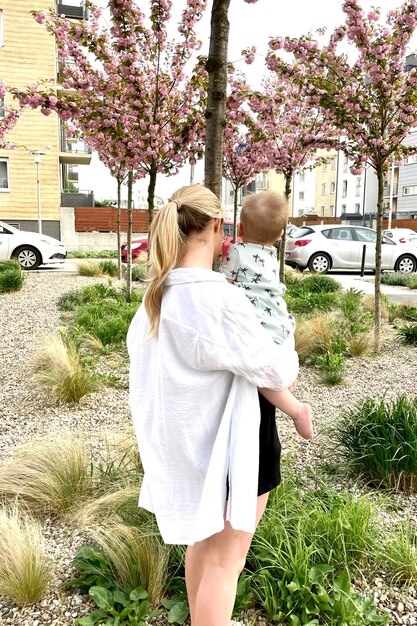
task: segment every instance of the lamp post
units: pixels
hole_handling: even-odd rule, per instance
[[[41,207],[40,184],[40,169],[41,157],[46,154],[37,150],[31,152],[34,157],[34,161],[36,165],[37,183],[37,197],[38,219],[38,230],[39,234],[42,234],[42,212]]]

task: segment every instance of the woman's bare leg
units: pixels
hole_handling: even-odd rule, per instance
[[[185,573],[188,599],[190,608],[192,626],[229,626],[235,600],[238,577],[245,564],[246,556],[249,549],[253,534],[235,530],[226,521],[224,530],[210,537],[187,548],[185,563]],[[256,525],[260,521],[266,506],[268,498],[268,493],[258,497]]]

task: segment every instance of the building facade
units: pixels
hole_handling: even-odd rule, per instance
[[[71,194],[77,192],[78,166],[89,163],[92,155],[84,143],[68,137],[55,114],[45,116],[36,110],[27,110],[7,138],[17,146],[14,150],[0,150],[0,220],[14,225],[23,230],[37,231],[40,214],[42,219],[42,232],[60,238],[60,206],[70,203]],[[25,88],[31,84],[37,84],[46,79],[51,79],[59,85],[59,72],[55,42],[44,26],[36,23],[30,11],[54,9],[72,19],[86,19],[87,15],[82,1],[67,0],[65,4],[51,0],[2,0],[0,22],[1,28],[0,75],[9,87]],[[13,106],[12,95],[6,94],[6,104]],[[82,203],[82,198],[76,198],[76,194],[72,196],[77,205]]]

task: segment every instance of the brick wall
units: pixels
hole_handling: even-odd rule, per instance
[[[113,207],[75,207],[74,211],[75,223],[75,232],[117,232],[117,208]],[[148,228],[148,218],[146,209],[134,209],[132,214],[133,220],[133,232],[138,233],[147,232]],[[127,232],[127,209],[121,209],[121,232]]]

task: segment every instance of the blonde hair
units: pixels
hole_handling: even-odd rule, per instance
[[[158,211],[151,225],[150,234],[150,243],[148,285],[144,302],[150,325],[149,337],[154,337],[158,335],[162,298],[164,283],[170,271],[177,266],[185,251],[187,240],[190,234],[202,232],[214,218],[221,219],[224,214],[218,198],[207,188],[201,185],[196,184],[183,187],[176,191],[165,206]]]
[[[264,191],[247,196],[244,200],[240,216],[240,221],[243,227],[245,238],[252,239],[262,244],[273,242],[279,238],[285,226],[288,215],[288,204],[285,197],[273,191]]]

